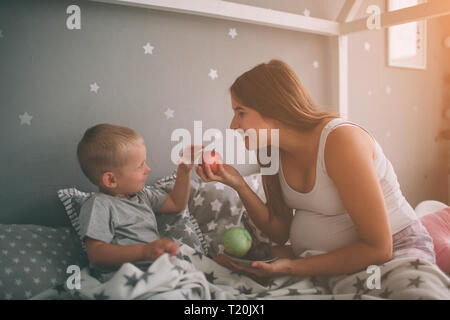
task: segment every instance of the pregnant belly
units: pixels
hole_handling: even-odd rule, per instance
[[[294,253],[297,257],[306,250],[316,250],[326,252],[330,252],[346,246],[354,242],[358,241],[359,237],[350,216],[346,213],[335,215],[325,215],[309,211],[297,209],[290,228],[290,239]]]

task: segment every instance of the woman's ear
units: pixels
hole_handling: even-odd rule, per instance
[[[108,188],[115,188],[117,185],[117,180],[113,172],[112,172],[109,171],[102,174],[101,180],[104,186]]]

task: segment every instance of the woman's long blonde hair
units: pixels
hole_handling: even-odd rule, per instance
[[[237,78],[230,88],[230,93],[234,98],[245,106],[253,109],[259,112],[262,116],[280,121],[282,124],[303,132],[308,132],[315,128],[323,119],[333,117],[339,117],[339,113],[328,111],[320,111],[311,98],[307,90],[291,67],[282,61],[278,60],[272,60],[268,63],[263,63],[246,72]],[[283,200],[278,174],[273,175],[262,175],[262,179],[265,195],[267,200],[266,204],[269,210],[270,217],[280,216],[286,219],[292,219],[292,208],[289,208]],[[258,158],[259,165],[261,165]]]

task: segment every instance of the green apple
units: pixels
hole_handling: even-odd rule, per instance
[[[244,256],[250,249],[252,244],[252,240],[251,236],[247,230],[243,228],[239,227],[232,227],[224,232],[222,236],[221,241],[224,246],[226,252],[229,254],[239,258]]]

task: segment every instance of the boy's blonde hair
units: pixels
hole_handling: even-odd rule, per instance
[[[145,142],[140,134],[129,128],[121,126],[108,124],[99,124],[86,130],[81,140],[78,144],[77,151],[77,156],[82,170],[92,183],[98,186],[101,184],[101,177],[103,173],[120,169],[126,163],[126,154],[131,145]]]

